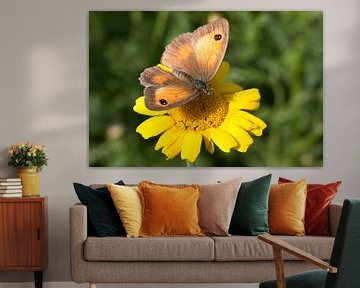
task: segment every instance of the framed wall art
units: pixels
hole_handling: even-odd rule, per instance
[[[318,167],[323,165],[323,15],[321,11],[283,11],[279,12],[215,11],[194,12],[190,11],[90,11],[89,16],[89,166],[96,167]]]

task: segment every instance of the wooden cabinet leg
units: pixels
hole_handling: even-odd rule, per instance
[[[89,288],[96,288],[96,284],[94,283],[89,283]]]
[[[43,280],[43,271],[36,271],[34,272],[35,284],[35,288],[42,288]]]

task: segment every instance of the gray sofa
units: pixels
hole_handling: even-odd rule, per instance
[[[87,207],[81,204],[75,204],[70,210],[70,243],[71,273],[73,281],[80,283],[90,283],[90,288],[95,288],[97,283],[252,283],[257,283],[275,277],[275,272],[271,247],[253,236],[205,237],[162,237],[140,238],[112,237],[88,237],[87,230]],[[326,261],[329,260],[342,206],[338,204],[331,204],[330,209],[331,237],[311,236],[298,237],[292,236],[279,236],[284,240]],[[285,253],[284,258],[286,262],[286,275],[314,268],[309,264],[299,260]]]

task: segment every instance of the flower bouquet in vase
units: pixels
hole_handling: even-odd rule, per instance
[[[9,146],[8,152],[10,157],[10,161],[8,162],[8,166],[19,167],[18,173],[15,175],[21,179],[22,185],[22,191],[23,197],[36,197],[40,195],[39,174],[38,174],[42,169],[43,166],[46,165],[48,160],[45,153],[46,148],[44,145],[40,145],[27,142],[28,143],[22,143]]]

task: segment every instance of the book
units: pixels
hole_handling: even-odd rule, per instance
[[[22,193],[8,193],[10,194],[4,193],[0,193],[0,198],[5,198],[18,197],[22,197]]]
[[[21,182],[21,178],[0,178],[0,182]]]
[[[21,185],[21,182],[0,182],[0,186],[12,186]]]
[[[20,185],[16,185],[18,186],[0,186],[0,194],[1,192],[1,191],[6,190],[13,190],[20,189],[23,187]]]
[[[0,189],[0,194],[14,194],[22,192],[22,189]]]

